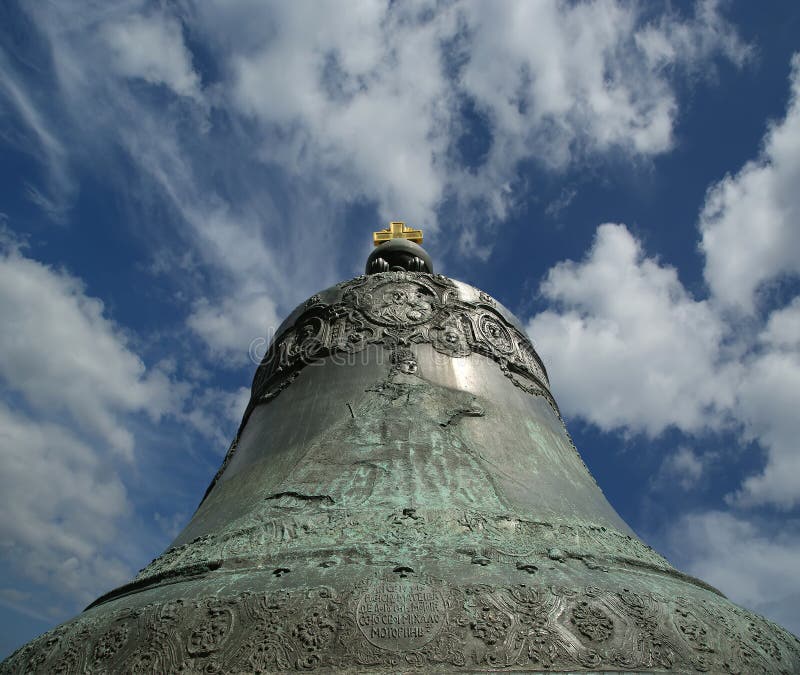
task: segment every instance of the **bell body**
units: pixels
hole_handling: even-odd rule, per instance
[[[800,672],[800,643],[782,628],[729,602],[715,589],[680,572],[635,536],[606,500],[572,444],[550,391],[545,369],[514,316],[483,292],[440,275],[390,270],[356,278],[313,296],[286,319],[255,375],[251,398],[237,437],[195,515],[170,548],[128,584],[102,597],[78,617],[24,646],[1,665],[4,672],[268,672],[310,669],[371,672],[480,670],[627,671]]]

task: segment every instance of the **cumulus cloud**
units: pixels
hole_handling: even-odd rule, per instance
[[[121,522],[128,516],[131,508],[126,489],[104,454],[81,440],[66,427],[29,418],[21,412],[0,403],[0,442],[3,458],[3,470],[0,474],[0,491],[3,503],[0,518],[0,553],[16,573],[51,590],[57,597],[86,602],[101,588],[110,588],[122,582],[130,573],[129,567],[106,548],[117,536]]]
[[[567,164],[579,150],[606,150],[615,144],[635,153],[652,154],[669,149],[676,103],[665,80],[646,66],[646,61],[629,60],[637,50],[637,14],[633,6],[605,1],[567,5],[554,3],[519,3],[502,13],[483,3],[471,3],[467,11],[467,30],[473,30],[470,56],[461,77],[465,89],[491,117],[495,139],[490,160],[494,164],[507,152],[520,159],[534,151],[542,152],[541,160],[555,168]],[[672,40],[653,25],[643,30],[658,33],[667,43]]]
[[[5,575],[33,591],[32,605],[61,615],[131,577],[132,561],[139,562],[138,535],[130,534],[122,544],[118,535],[125,527],[134,532],[136,519],[128,486],[147,453],[146,447],[141,453],[137,430],[140,415],[146,415],[150,425],[169,415],[183,420],[195,410],[185,413],[180,409],[189,387],[173,380],[168,363],[148,368],[132,347],[124,330],[107,317],[103,302],[87,294],[84,283],[66,271],[54,269],[23,254],[22,245],[6,230],[0,231],[4,249],[0,255],[0,386],[5,401],[0,402],[0,447],[4,466],[0,476],[0,551]],[[231,415],[231,395],[219,397],[219,409],[210,412],[228,419]],[[13,598],[3,596],[0,600],[13,604]]]
[[[81,281],[63,271],[57,271],[23,255],[14,247],[0,254],[0,314],[3,318],[0,334],[0,376],[7,387],[23,395],[30,405],[42,412],[65,412],[85,430],[94,434],[115,451],[131,459],[135,441],[119,416],[126,413],[145,412],[154,420],[175,407],[177,393],[166,375],[156,369],[147,370],[140,358],[128,348],[123,332],[105,316],[103,302],[86,295]]]
[[[561,262],[549,271],[539,290],[554,306],[530,319],[527,329],[544,356],[557,397],[567,415],[578,415],[603,429],[658,435],[671,426],[687,433],[726,429],[737,430],[742,441],[757,441],[765,454],[764,470],[748,477],[728,501],[744,506],[770,504],[789,509],[800,503],[800,454],[797,447],[800,430],[796,409],[796,392],[800,390],[800,351],[794,328],[800,320],[800,300],[771,312],[763,330],[752,339],[735,324],[728,323],[710,301],[693,299],[680,282],[674,269],[645,256],[639,243],[624,226],[607,224],[599,226],[594,243],[583,262]]]
[[[737,392],[736,411],[738,417],[744,424],[747,437],[758,441],[767,452],[767,460],[763,471],[744,480],[742,488],[729,498],[731,502],[743,506],[770,504],[786,509],[800,505],[800,420],[797,414],[797,401],[800,390],[800,333],[796,329],[800,324],[800,298],[796,298],[790,305],[772,313],[759,337],[757,350],[747,361],[747,375],[742,381]]]
[[[681,284],[675,269],[645,256],[640,244],[623,225],[605,224],[598,227],[594,243],[583,262],[561,262],[549,271],[539,290],[555,307],[538,314],[528,323],[528,331],[545,357],[558,399],[567,415],[580,415],[605,430],[625,428],[655,436],[671,425],[692,431],[714,423],[714,412],[731,405],[730,393],[736,369],[719,363],[719,348],[725,329],[706,301],[694,300]]]
[[[674,269],[645,254],[640,244],[623,225],[599,226],[593,246],[581,262],[562,262],[550,270],[541,285],[541,293],[553,306],[530,320],[527,329],[544,356],[558,400],[567,414],[585,418],[603,429],[657,435],[672,426],[690,435],[711,428],[737,432],[742,444],[754,441],[763,453],[763,467],[744,477],[739,486],[725,498],[729,506],[740,509],[769,506],[789,510],[800,505],[800,427],[796,410],[800,379],[800,297],[768,313],[759,331],[746,330],[713,300],[696,300],[685,290]],[[798,632],[796,604],[800,594],[796,571],[800,557],[797,526],[790,524],[781,531],[767,518],[758,520],[744,511],[706,510],[682,516],[667,532],[665,549],[678,567],[715,585],[735,600]],[[685,446],[666,456],[651,484],[654,490],[666,484],[690,491],[703,479],[710,461],[725,461],[724,451],[703,454]],[[741,239],[738,246],[747,251],[750,242]]]
[[[800,107],[797,96],[800,79],[800,56],[793,57],[792,92],[786,117],[767,131],[760,159],[746,163],[740,172],[712,187],[698,220],[711,298],[698,301],[685,290],[674,269],[644,255],[641,245],[623,225],[599,225],[592,248],[581,262],[565,261],[550,269],[539,290],[554,306],[530,319],[527,329],[544,353],[558,398],[567,413],[583,417],[603,429],[659,434],[671,426],[688,433],[725,428],[735,430],[743,442],[755,441],[764,453],[764,468],[744,478],[739,488],[727,496],[728,503],[741,507],[772,506],[789,510],[800,504],[800,425],[796,411],[800,379],[800,297],[790,298],[788,303],[771,309],[762,320],[729,311],[731,306],[750,312],[760,285],[777,276],[799,272],[798,226],[800,211],[796,187],[800,173]],[[666,461],[664,470],[677,469],[678,455]],[[682,468],[692,474],[690,457],[683,455]]]
[[[679,519],[669,531],[666,538],[671,560],[687,572],[712,584],[725,592],[731,600],[751,608],[778,622],[797,635],[800,631],[796,606],[800,596],[800,577],[796,574],[800,560],[800,538],[796,523],[790,523],[780,531],[764,522],[718,511],[689,514]]]
[[[727,176],[709,189],[699,224],[702,235],[701,248],[706,257],[705,278],[715,298],[726,305],[745,312],[752,312],[755,308],[758,290],[763,284],[782,275],[797,275],[800,271],[800,198],[797,187],[800,183],[800,54],[793,57],[790,87],[790,100],[785,117],[771,125],[763,140],[761,153],[757,158],[746,163],[737,173]]]
[[[362,197],[379,200],[382,218],[389,220],[403,214],[409,221],[435,223],[435,209],[442,195],[442,168],[437,166],[445,154],[453,95],[443,75],[439,40],[443,37],[440,17],[426,23],[390,10],[382,3],[372,2],[357,4],[344,13],[335,3],[316,3],[311,13],[305,3],[273,3],[269,17],[274,24],[274,36],[255,54],[233,54],[234,102],[242,112],[260,121],[265,134],[264,159],[277,162],[297,176],[322,169],[329,173],[326,183],[335,198],[352,199]]]
[[[764,329],[759,336],[759,341],[768,348],[787,350],[800,348],[800,297],[796,297],[790,304],[783,308],[772,312],[769,316]]]

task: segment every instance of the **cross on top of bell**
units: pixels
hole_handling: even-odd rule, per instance
[[[421,230],[411,228],[406,226],[404,222],[396,221],[390,222],[388,228],[373,233],[374,246],[377,246],[389,240],[399,238],[406,239],[421,245],[423,240],[423,234]]]

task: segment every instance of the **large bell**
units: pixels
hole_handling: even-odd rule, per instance
[[[2,672],[269,672],[307,669],[385,672],[420,670],[690,671],[800,673],[800,642],[782,628],[733,604],[714,588],[678,571],[630,530],[604,497],[572,443],[549,387],[545,368],[515,317],[486,293],[433,272],[429,256],[414,242],[393,239],[373,251],[366,275],[339,284],[308,299],[285,320],[255,375],[250,402],[235,440],[191,522],[168,549],[127,584],[100,598],[78,617],[30,642],[1,665]]]

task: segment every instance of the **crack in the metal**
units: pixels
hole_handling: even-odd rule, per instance
[[[465,417],[481,417],[485,416],[485,410],[479,406],[476,405],[465,408],[460,408],[450,413],[449,417],[446,422],[441,422],[440,426],[444,428],[453,425]]]
[[[285,497],[289,497],[303,501],[315,501],[326,502],[331,504],[335,503],[334,499],[328,495],[308,495],[296,492],[297,491],[286,491],[282,492],[276,493],[265,498],[267,500],[277,500]]]

